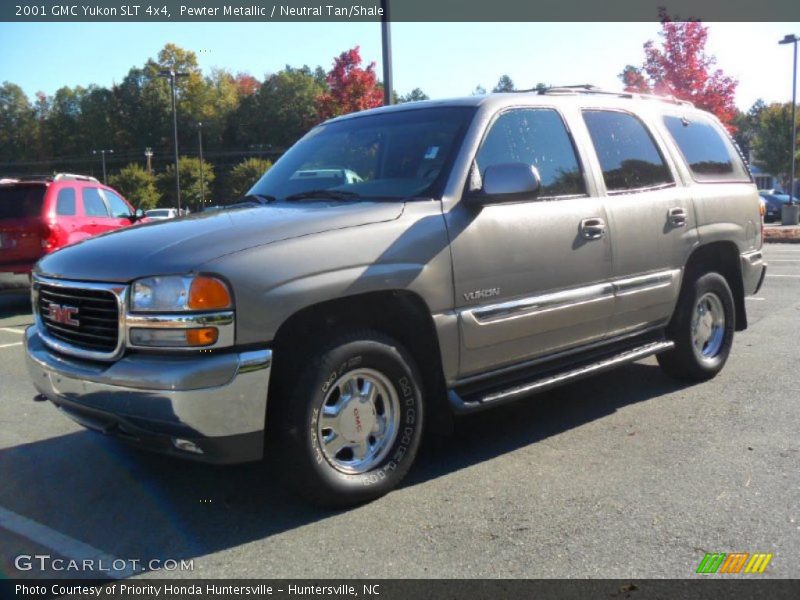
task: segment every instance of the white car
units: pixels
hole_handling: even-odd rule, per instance
[[[146,217],[151,220],[164,220],[174,218],[178,216],[178,212],[177,209],[171,208],[161,208],[159,209],[152,209],[145,212]]]

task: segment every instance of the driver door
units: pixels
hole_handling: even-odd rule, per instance
[[[451,237],[455,285],[455,298],[460,330],[460,377],[524,361],[606,337],[614,305],[613,289],[609,282],[611,271],[611,248],[606,229],[607,217],[602,199],[592,195],[580,157],[562,115],[554,108],[527,107],[504,110],[491,123],[478,152],[474,167],[482,176],[489,165],[520,162],[535,165],[542,180],[538,195],[512,201],[473,207],[461,200],[445,215]]]

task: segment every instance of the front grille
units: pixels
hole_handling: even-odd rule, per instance
[[[38,285],[38,310],[41,321],[47,335],[57,340],[91,352],[111,353],[117,349],[119,333],[119,316],[117,298],[112,292],[104,290],[55,286],[42,283]],[[58,319],[52,312],[57,313],[60,309],[63,317],[65,308],[78,309],[67,316],[78,324],[65,322],[66,318]],[[60,307],[51,312],[51,304]]]

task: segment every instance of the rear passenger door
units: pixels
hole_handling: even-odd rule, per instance
[[[610,244],[604,230],[606,218],[602,199],[594,196],[572,137],[560,112],[550,107],[509,108],[494,117],[475,156],[473,171],[483,177],[488,166],[511,163],[523,163],[536,166],[541,178],[540,194],[514,201],[475,207],[461,201],[445,213],[451,244],[454,272],[455,300],[461,334],[460,375],[465,376],[539,357],[605,337],[615,301],[608,284],[611,262]],[[581,226],[589,221],[594,228],[589,235]]]
[[[612,334],[620,334],[662,326],[669,320],[680,288],[681,270],[697,240],[690,190],[675,178],[675,165],[649,126],[638,116],[630,112],[613,109],[583,109],[583,118],[595,150],[604,188],[613,256],[611,280],[615,290],[615,306],[611,326]]]

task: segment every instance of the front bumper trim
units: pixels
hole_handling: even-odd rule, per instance
[[[45,346],[35,325],[27,329],[24,337],[27,367],[35,388],[69,416],[84,426],[148,448],[209,462],[245,462],[263,457],[263,442],[269,381],[272,363],[272,350],[262,349],[221,355],[209,354],[187,357],[164,357],[159,361],[148,355],[128,354],[115,363],[99,365],[62,357]],[[182,452],[174,447],[173,438],[189,439],[203,449],[203,455]],[[200,376],[208,366],[212,374],[205,374],[205,387],[196,387],[193,375]]]

